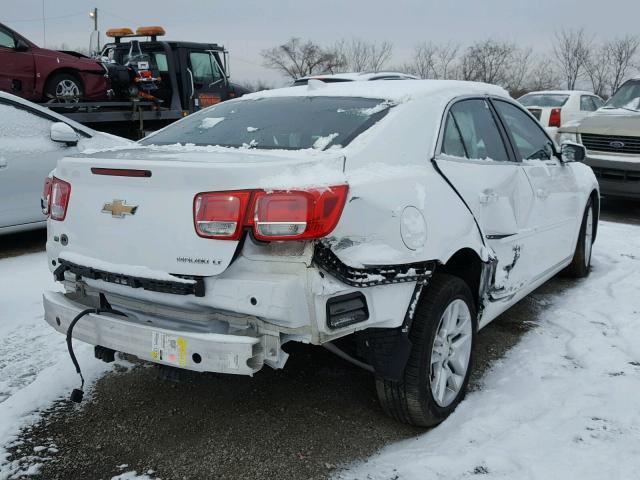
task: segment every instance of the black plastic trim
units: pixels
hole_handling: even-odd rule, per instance
[[[197,297],[204,297],[205,293],[204,277],[183,277],[195,282],[188,284],[170,281],[150,279],[115,273],[76,264],[63,259],[58,259],[59,265],[54,272],[54,276],[56,280],[60,281],[64,280],[64,272],[68,271],[74,274],[80,278],[84,277],[89,279],[100,280],[110,283],[128,286],[132,288],[141,288],[145,290],[178,295],[193,295]]]

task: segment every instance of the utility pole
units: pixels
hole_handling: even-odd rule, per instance
[[[89,13],[89,17],[93,19],[94,21],[94,32],[98,32],[98,10],[99,9],[95,8]],[[100,48],[100,41],[99,34],[100,33],[96,33],[97,39],[97,49],[99,52]]]
[[[43,48],[46,48],[46,29],[45,10],[45,0],[42,0],[42,17],[43,37]]]

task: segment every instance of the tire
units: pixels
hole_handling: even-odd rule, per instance
[[[84,92],[82,82],[75,75],[68,73],[59,73],[51,76],[47,81],[44,92],[45,102],[70,104],[77,103],[83,98]]]
[[[595,214],[591,198],[587,203],[583,216],[579,236],[573,258],[571,264],[562,272],[567,276],[575,278],[585,278],[590,272],[593,238]]]
[[[473,298],[470,289],[464,281],[452,275],[436,274],[421,298],[417,307],[409,337],[412,343],[412,349],[401,381],[391,381],[376,377],[376,387],[378,398],[385,413],[400,422],[423,427],[429,427],[439,424],[451,414],[465,395],[473,363],[473,351],[476,340],[477,321]],[[443,358],[435,349],[446,350],[446,346],[436,346],[436,338],[440,342],[443,327],[447,321],[444,315],[453,304],[462,314],[456,321],[456,325],[463,325],[461,317],[465,315],[463,304],[468,314],[468,328],[464,327],[465,335],[454,335],[449,352],[453,351],[456,338],[460,341],[459,346],[465,349],[459,353],[465,353],[468,346],[468,354],[453,361],[459,366],[466,360],[463,375],[460,368],[455,368],[449,359],[432,363],[434,357]],[[443,388],[436,388],[431,384],[439,385],[435,377],[446,362],[450,371],[457,371],[457,375],[445,380],[445,395],[437,395]],[[441,371],[438,379],[443,379]],[[449,389],[449,379],[453,388]]]

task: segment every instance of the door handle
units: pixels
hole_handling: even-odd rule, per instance
[[[498,195],[495,193],[491,191],[485,191],[479,195],[479,202],[484,205],[487,205],[492,203],[496,203],[498,200]]]
[[[536,191],[536,195],[538,198],[545,199],[549,196],[549,192],[547,189],[539,188]]]

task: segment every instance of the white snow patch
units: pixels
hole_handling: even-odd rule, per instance
[[[111,480],[154,480],[155,477],[150,477],[149,475],[145,474],[138,475],[136,471],[130,471],[111,477]]]
[[[259,130],[259,128],[249,126],[249,127],[246,128],[247,132],[254,132]]]
[[[0,480],[4,480],[23,468],[19,461],[8,463],[5,447],[14,441],[21,427],[36,422],[39,418],[39,411],[49,406],[56,399],[66,395],[79,385],[79,379],[69,358],[64,336],[54,330],[43,320],[42,293],[46,290],[59,290],[59,285],[55,283],[49,270],[46,254],[43,252],[0,260]],[[85,393],[95,379],[111,368],[106,364],[95,361],[92,346],[78,342],[74,342],[75,352],[83,369],[83,374],[87,382]],[[39,467],[32,465],[29,470],[36,474]]]
[[[443,424],[419,437],[392,445],[367,461],[337,475],[341,479],[460,479],[464,478],[501,479],[633,479],[640,470],[640,412],[638,405],[640,387],[640,227],[601,221],[596,242],[591,275],[557,295],[550,295],[549,303],[539,317],[539,327],[529,333],[485,376],[481,390],[470,394]]]
[[[226,118],[223,117],[207,117],[209,118],[205,118],[201,121],[200,128],[205,129],[209,129],[215,126],[221,122]]]
[[[319,150],[323,150],[340,134],[338,133],[333,133],[323,137],[319,137],[313,144],[312,148],[315,149]]]

